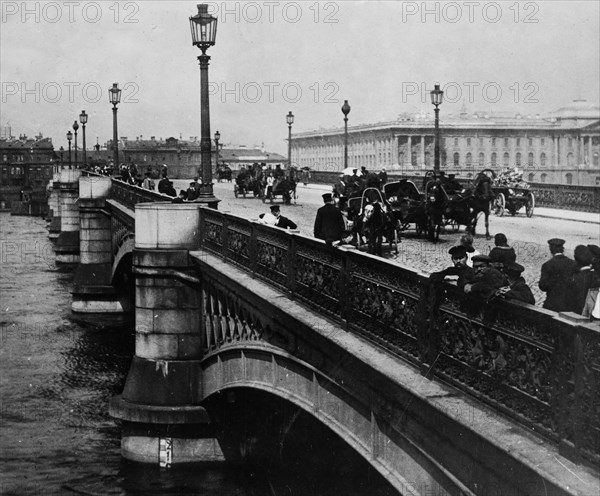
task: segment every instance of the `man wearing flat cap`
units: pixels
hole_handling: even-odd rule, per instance
[[[472,270],[467,264],[467,249],[463,246],[458,245],[451,248],[448,253],[450,254],[453,265],[441,271],[432,273],[429,279],[433,282],[442,282],[446,277],[458,276],[457,285],[461,290],[463,290],[467,280],[471,275]]]
[[[521,265],[515,262],[510,262],[504,265],[504,272],[508,279],[509,285],[503,287],[498,290],[498,295],[502,296],[508,299],[516,300],[535,305],[535,299],[531,290],[524,279],[521,275],[525,268]]]
[[[334,205],[331,193],[326,193],[322,195],[325,204],[318,209],[314,225],[314,236],[325,241],[328,246],[332,246],[333,242],[340,241],[343,235],[345,227],[344,219],[340,210]]]
[[[568,284],[577,267],[575,261],[564,255],[564,239],[554,238],[548,240],[549,250],[553,257],[542,265],[539,283],[539,288],[546,293],[546,299],[542,308],[559,312],[564,311],[570,311],[569,293],[570,289]]]
[[[277,220],[275,226],[280,228],[287,229],[297,229],[297,225],[292,221],[286,217],[282,216],[280,212],[280,208],[277,204],[270,207],[271,213]]]
[[[486,255],[477,255],[472,258],[473,265],[472,274],[468,279],[467,283],[464,288],[465,293],[488,300],[495,296],[498,289],[508,285],[508,279],[500,272],[490,265],[490,257]]]

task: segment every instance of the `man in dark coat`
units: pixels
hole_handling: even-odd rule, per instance
[[[468,278],[467,282],[464,287],[465,293],[479,297],[486,301],[495,296],[498,289],[508,285],[508,278],[490,265],[490,260],[489,256],[483,255],[477,255],[472,258],[473,266],[472,276]]]
[[[345,225],[343,216],[340,210],[334,205],[331,193],[326,193],[322,195],[325,205],[324,205],[318,209],[314,225],[314,237],[325,240],[327,244],[331,246],[333,242],[341,240],[344,231]]]
[[[495,247],[490,251],[489,255],[492,265],[498,265],[500,269],[507,266],[508,264],[516,262],[516,254],[514,249],[508,245],[506,236],[502,233],[497,233],[494,238],[495,242]]]
[[[548,241],[550,251],[552,255],[551,259],[542,265],[539,283],[539,288],[546,293],[546,299],[542,308],[559,312],[564,311],[571,311],[568,295],[570,291],[569,282],[577,267],[573,260],[564,255],[564,240],[557,238],[553,238]]]
[[[465,247],[461,246],[454,246],[448,252],[451,256],[453,266],[447,268],[441,271],[432,273],[429,278],[431,282],[441,282],[447,277],[458,276],[457,285],[462,291],[467,281],[472,275],[472,269],[467,264],[467,251]]]
[[[270,207],[271,213],[277,220],[275,226],[280,228],[287,229],[297,229],[297,225],[289,219],[281,215],[280,208],[277,204]]]
[[[166,192],[169,187],[170,180],[168,179],[167,174],[163,174],[161,179],[158,184],[158,192],[164,194],[166,194]],[[175,196],[177,195],[173,195],[171,196]]]
[[[523,266],[515,262],[510,262],[504,266],[504,273],[508,276],[509,285],[504,287],[500,288],[498,294],[508,299],[512,299],[535,305],[535,300],[534,295],[521,274],[525,269]]]

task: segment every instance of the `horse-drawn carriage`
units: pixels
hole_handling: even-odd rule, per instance
[[[413,181],[402,179],[402,180],[388,183],[383,186],[383,191],[392,210],[396,213],[401,231],[408,230],[413,223],[418,236],[426,231],[427,227],[427,214],[425,196],[419,190]]]
[[[296,181],[286,176],[284,176],[274,181],[274,185],[270,188],[264,182],[264,188],[262,196],[263,202],[269,201],[272,203],[276,198],[280,197],[286,205],[291,204],[292,198],[295,204],[297,199],[296,188]]]
[[[492,211],[498,216],[503,216],[506,210],[513,216],[524,207],[527,217],[532,217],[535,206],[535,198],[533,192],[529,190],[529,184],[522,179],[522,174],[517,169],[505,171],[498,175],[489,169],[483,170],[490,175],[492,180],[492,190],[494,194],[494,198],[492,206]]]
[[[219,183],[223,180],[230,182],[232,181],[232,169],[227,165],[221,164],[217,169],[217,179]]]
[[[261,197],[263,192],[262,186],[260,178],[257,177],[248,172],[240,171],[235,179],[234,188],[234,194],[237,199],[241,195],[244,199],[248,195],[252,194],[252,197]]]

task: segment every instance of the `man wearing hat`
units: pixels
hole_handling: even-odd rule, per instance
[[[280,207],[277,205],[272,205],[270,208],[272,215],[277,219],[274,225],[277,227],[285,229],[297,229],[297,225],[289,219],[281,215],[280,211]]]
[[[593,287],[597,286],[596,275],[592,269],[593,254],[587,246],[583,245],[577,245],[574,251],[574,257],[576,265],[576,270],[572,277],[569,285],[571,289],[569,292],[569,298],[571,306],[571,311],[576,313],[581,314],[583,310],[589,289]]]
[[[500,272],[490,265],[490,257],[485,255],[477,255],[472,258],[473,266],[473,271],[471,277],[469,277],[464,287],[465,293],[487,300],[495,296],[498,289],[508,285],[508,279]]]
[[[568,284],[577,267],[573,260],[564,255],[564,239],[554,238],[548,241],[549,249],[553,257],[542,265],[539,283],[539,288],[546,293],[546,299],[542,308],[559,312],[571,310],[568,295],[570,289]]]
[[[508,299],[512,299],[535,305],[535,299],[531,290],[524,279],[521,274],[525,269],[523,266],[515,262],[510,262],[504,265],[504,272],[508,279],[509,285],[503,287],[498,290],[498,295],[502,296]]]
[[[340,241],[342,237],[345,227],[344,219],[340,210],[334,205],[331,193],[326,193],[322,195],[325,204],[318,209],[314,225],[314,237],[325,240],[328,246],[332,246],[333,242]]]
[[[196,200],[199,196],[199,189],[196,188],[196,183],[195,181],[191,181],[188,189],[187,190],[187,197],[188,201],[191,201]]]
[[[489,254],[492,264],[498,264],[498,268],[502,269],[502,268],[511,263],[516,262],[516,253],[513,247],[509,247],[506,235],[502,233],[499,233],[494,236],[495,246],[490,252]]]
[[[458,276],[457,285],[462,291],[467,281],[472,275],[472,270],[467,264],[467,249],[463,246],[458,245],[451,248],[448,253],[451,255],[453,266],[447,268],[441,271],[432,273],[429,279],[433,282],[441,282],[447,277]]]
[[[454,174],[449,174],[445,184],[444,185],[446,191],[449,195],[453,195],[459,193],[462,189],[462,185],[455,179],[456,175]]]

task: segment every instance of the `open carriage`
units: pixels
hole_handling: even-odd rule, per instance
[[[385,184],[383,190],[392,211],[396,213],[401,231],[408,230],[414,224],[417,235],[421,235],[426,231],[427,225],[427,215],[425,198],[424,194],[420,191],[414,182],[403,178],[402,180]]]
[[[358,247],[367,244],[369,253],[381,255],[381,249],[384,239],[397,254],[401,230],[398,213],[393,210],[384,193],[377,188],[370,187],[363,190],[361,196],[356,196],[348,199],[347,207],[349,220],[353,221],[353,231],[355,242]]]
[[[286,205],[290,205],[293,199],[295,204],[297,200],[296,186],[297,184],[295,180],[287,177],[283,177],[277,180],[276,180],[272,188],[267,188],[265,183],[262,193],[262,198],[263,202],[270,201],[272,204],[276,198],[281,198]]]
[[[527,217],[532,217],[535,206],[535,197],[532,191],[526,188],[512,187],[503,186],[505,187],[492,187],[495,197],[492,210],[497,216],[503,216],[506,211],[513,216],[524,207]]]

